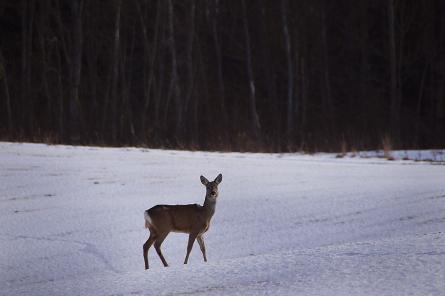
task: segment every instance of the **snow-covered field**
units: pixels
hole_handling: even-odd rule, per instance
[[[52,146],[33,144],[0,143],[0,295],[320,295],[445,295],[445,166],[419,162],[348,158],[336,159],[334,155],[296,155],[184,152],[140,149]],[[194,246],[188,265],[182,265],[186,252],[187,234],[169,234],[162,247],[170,268],[163,267],[153,248],[149,252],[150,270],[144,271],[142,246],[149,234],[144,227],[143,211],[157,204],[203,203],[205,191],[199,180],[201,174],[213,179],[219,173],[223,174],[216,212],[206,239],[208,263],[204,263],[198,245]]]

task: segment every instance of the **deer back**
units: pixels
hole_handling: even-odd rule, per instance
[[[155,228],[159,232],[179,232],[190,233],[195,232],[199,233],[207,230],[209,221],[210,219],[204,210],[203,207],[197,204],[190,204],[186,205],[158,205],[146,211],[150,219],[150,225]]]

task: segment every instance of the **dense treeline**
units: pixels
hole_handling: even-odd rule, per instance
[[[230,150],[286,151],[293,150],[337,150],[346,145],[358,149],[380,147],[383,138],[390,138],[397,147],[444,147],[445,141],[445,1],[363,0],[359,1],[297,0],[247,0],[233,1],[203,0],[38,0],[0,1],[0,135],[2,139],[102,145],[144,145],[155,147]]]

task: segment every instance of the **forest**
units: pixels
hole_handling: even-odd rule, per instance
[[[383,141],[398,149],[445,147],[445,0],[418,1],[410,0],[276,0],[242,0],[238,1],[198,0],[22,0],[0,2],[0,140],[107,146],[138,146],[175,149],[272,152],[360,150],[381,148]]]

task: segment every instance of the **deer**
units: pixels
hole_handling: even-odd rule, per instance
[[[145,211],[144,212],[145,227],[150,231],[149,239],[143,244],[143,253],[145,266],[145,270],[149,269],[148,256],[148,251],[153,244],[158,256],[166,268],[168,265],[161,251],[161,245],[170,232],[179,232],[189,234],[186,257],[183,264],[187,264],[194,242],[197,240],[205,263],[207,261],[205,245],[203,235],[208,231],[211,220],[215,212],[215,208],[218,195],[218,186],[222,180],[222,174],[219,174],[214,181],[210,181],[201,175],[200,178],[201,183],[206,187],[206,193],[204,202],[202,206],[197,204],[173,205],[157,205]]]

